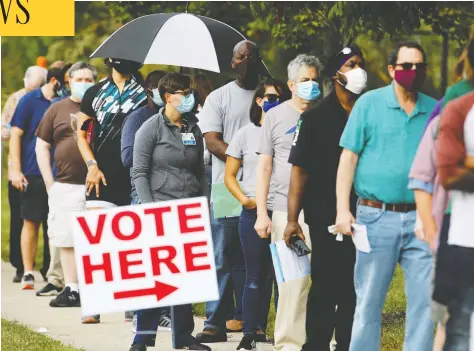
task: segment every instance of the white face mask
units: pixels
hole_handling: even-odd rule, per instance
[[[348,83],[344,86],[338,79],[337,82],[345,87],[349,91],[353,93],[358,95],[362,93],[365,88],[367,84],[367,72],[359,67],[345,73],[339,72],[341,74],[345,75]]]

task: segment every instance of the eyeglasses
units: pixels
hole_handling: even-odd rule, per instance
[[[279,95],[275,94],[266,94],[265,93],[264,98],[266,97],[268,101],[268,102],[272,103],[278,101],[279,99]]]
[[[412,70],[414,65],[416,68],[416,70],[422,70],[427,68],[428,64],[423,62],[424,63],[398,63],[394,65],[397,66],[401,66],[403,70]]]
[[[173,94],[177,94],[181,95],[185,97],[187,97],[194,93],[193,89],[191,89],[187,91],[177,91],[170,93]]]

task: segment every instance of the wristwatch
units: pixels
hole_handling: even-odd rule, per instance
[[[94,164],[97,164],[97,161],[95,160],[89,160],[89,162],[88,160],[86,164],[87,166],[88,167],[89,167]]]

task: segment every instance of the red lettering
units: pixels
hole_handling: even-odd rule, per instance
[[[198,203],[192,203],[194,204],[179,205],[178,208],[178,213],[181,233],[183,234],[196,232],[200,232],[204,231],[204,227],[203,226],[195,227],[189,227],[188,225],[188,221],[194,219],[198,219],[202,218],[200,214],[192,215],[188,215],[186,214],[186,210],[192,208],[200,208],[202,204]]]
[[[102,235],[105,222],[106,216],[105,214],[100,214],[98,220],[97,226],[96,228],[95,235],[93,234],[92,233],[84,217],[78,217],[77,219],[84,233],[90,244],[99,244],[101,240]]]
[[[86,284],[92,284],[93,282],[92,273],[95,271],[104,271],[105,281],[112,281],[113,279],[112,267],[111,262],[110,253],[105,253],[102,255],[103,259],[103,263],[101,264],[94,265],[91,263],[90,256],[88,255],[82,257],[85,279]]]
[[[204,270],[208,270],[212,268],[209,264],[198,266],[194,264],[194,259],[198,258],[207,257],[208,257],[207,252],[198,253],[194,253],[193,250],[194,247],[207,246],[207,242],[205,241],[200,241],[202,242],[197,242],[184,244],[184,248],[186,267],[187,272],[190,272]]]
[[[171,207],[167,206],[169,207],[155,208],[147,209],[144,211],[145,215],[150,214],[154,215],[155,219],[155,223],[157,236],[163,236],[164,234],[163,218],[163,214],[167,212],[171,212]]]
[[[172,273],[180,273],[179,268],[172,262],[176,258],[177,252],[175,248],[171,246],[162,246],[160,247],[150,248],[151,260],[153,272],[154,277],[161,274],[160,264],[165,264]],[[159,251],[167,251],[168,253],[167,257],[159,258]]]
[[[118,239],[123,241],[132,240],[136,239],[140,234],[142,229],[141,220],[138,214],[131,211],[125,211],[117,214],[114,217],[111,224],[113,233]],[[134,228],[131,234],[126,235],[121,231],[119,223],[122,218],[127,217],[132,218]]]
[[[137,249],[133,250],[123,251],[119,252],[119,257],[120,267],[122,279],[144,278],[147,275],[143,272],[134,273],[130,273],[129,269],[131,266],[142,265],[143,261],[142,260],[138,260],[130,261],[127,256],[130,255],[137,254],[141,254],[143,250],[139,249]]]

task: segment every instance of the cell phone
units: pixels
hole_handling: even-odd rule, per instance
[[[21,191],[26,192],[27,190],[28,184],[26,182],[22,182],[23,188],[23,190]]]
[[[290,240],[290,248],[295,252],[298,257],[301,257],[307,255],[311,253],[311,251],[304,241],[298,236],[292,236]]]

